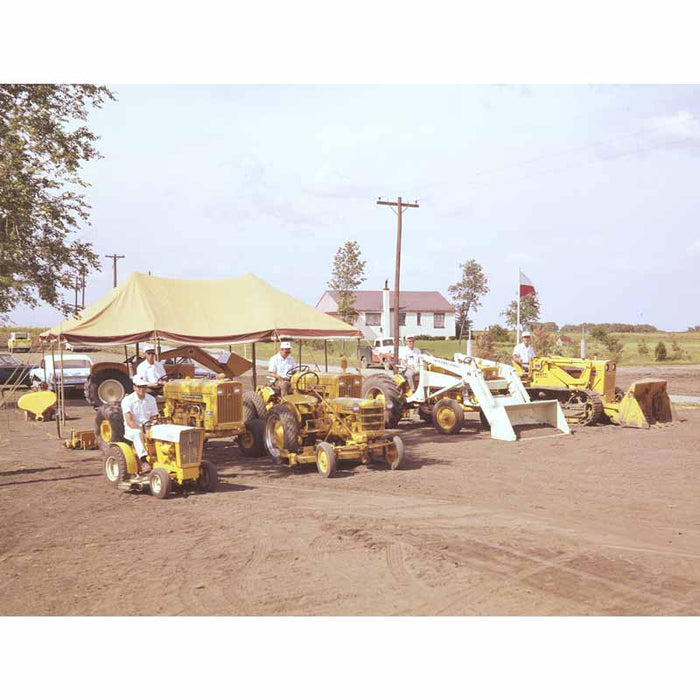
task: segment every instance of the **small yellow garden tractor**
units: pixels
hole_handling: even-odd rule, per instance
[[[123,441],[111,443],[104,453],[104,472],[109,485],[127,491],[148,491],[158,499],[165,499],[174,489],[195,488],[201,491],[215,491],[218,481],[217,469],[213,463],[202,460],[204,437],[204,429],[157,422],[159,418],[144,424],[144,441],[147,452],[147,460],[152,470],[142,474],[141,462],[132,445]]]
[[[387,426],[394,427],[403,419],[418,416],[433,425],[440,434],[457,434],[464,425],[465,414],[478,413],[482,427],[490,429],[491,438],[510,441],[519,439],[514,427],[547,425],[566,435],[570,432],[557,401],[532,401],[512,366],[479,358],[473,358],[457,353],[452,361],[424,353],[419,360],[418,373],[419,383],[414,391],[402,375],[374,374],[364,382],[363,391],[365,396],[381,400],[385,404]]]
[[[384,421],[384,401],[362,398],[362,378],[359,374],[345,373],[337,374],[316,372],[304,364],[294,368],[290,378],[291,393],[283,397],[267,411],[265,427],[265,447],[276,463],[285,463],[292,467],[298,464],[315,463],[320,474],[326,478],[334,475],[339,461],[350,460],[368,463],[379,461],[387,463],[391,469],[399,469],[404,457],[404,446],[400,438],[386,436]]]
[[[527,375],[523,374],[521,368],[516,367],[531,398],[557,399],[562,406],[567,421],[573,424],[592,425],[605,418],[614,424],[627,427],[648,428],[653,424],[671,422],[675,419],[665,380],[643,380],[633,383],[626,392],[616,386],[616,362],[611,360],[595,360],[556,356],[532,358]]]
[[[264,452],[263,432],[264,420],[257,418],[250,404],[250,397],[244,398],[241,382],[223,378],[215,379],[179,379],[164,383],[163,396],[157,398],[160,413],[173,424],[204,429],[206,439],[230,437],[237,441],[241,452],[246,456],[255,457],[262,456]],[[121,440],[124,434],[124,421],[120,402],[102,405],[97,409],[95,419],[95,431],[99,445],[104,449],[109,443]]]

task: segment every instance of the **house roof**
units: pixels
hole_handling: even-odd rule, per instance
[[[400,307],[401,311],[422,312],[452,312],[454,308],[439,291],[400,291]],[[359,312],[381,312],[383,308],[382,291],[357,290],[353,293],[355,298],[354,309]],[[339,292],[328,290],[327,292],[333,300],[337,302]],[[390,292],[390,308],[394,309],[394,292]]]

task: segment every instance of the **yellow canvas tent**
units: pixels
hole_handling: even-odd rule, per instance
[[[252,342],[275,340],[281,337],[329,339],[360,338],[362,333],[353,327],[314,308],[273,287],[253,274],[217,280],[179,280],[133,273],[127,280],[81,312],[77,318],[70,319],[42,334],[44,340],[49,341],[60,338],[69,342],[107,345],[166,340],[197,345]]]

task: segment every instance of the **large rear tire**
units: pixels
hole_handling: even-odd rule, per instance
[[[103,466],[106,479],[111,487],[118,488],[119,484],[128,477],[126,457],[120,448],[116,445],[111,445],[105,453]]]
[[[433,425],[438,432],[442,434],[449,435],[457,434],[462,428],[464,421],[464,414],[462,408],[456,400],[449,398],[442,398],[435,405],[432,412],[432,419]]]
[[[88,404],[96,408],[102,405],[121,401],[126,394],[130,393],[133,389],[132,381],[127,374],[115,369],[105,369],[90,377],[86,381],[84,385],[84,393]]]
[[[381,396],[385,402],[385,416],[386,426],[390,428],[395,428],[398,424],[402,416],[405,398],[401,388],[394,381],[391,377],[385,374],[374,374],[366,379],[363,383],[363,397],[376,399]]]
[[[265,447],[268,453],[277,464],[281,463],[283,458],[283,452],[297,452],[299,445],[299,429],[296,418],[291,408],[283,403],[273,407],[267,415],[265,426]]]
[[[266,413],[264,400],[261,395],[254,391],[245,392],[243,396],[243,409],[244,423],[257,418],[264,419]]]
[[[103,450],[108,450],[111,443],[124,441],[125,425],[120,403],[112,403],[110,404],[104,404],[98,407],[95,416],[95,430],[96,440],[99,448]]]
[[[247,421],[245,425],[246,429],[245,433],[239,435],[238,440],[239,449],[244,456],[251,457],[258,457],[264,454],[265,448],[265,421],[259,418],[254,418]]]

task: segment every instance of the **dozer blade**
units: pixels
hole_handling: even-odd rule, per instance
[[[667,380],[642,380],[632,384],[620,402],[616,404],[605,404],[605,412],[612,422],[622,426],[647,429],[655,423],[667,423],[675,420],[675,413],[667,391]]]
[[[566,421],[558,401],[554,400],[543,400],[516,404],[504,405],[491,411],[491,415],[487,415],[491,428],[491,438],[515,442],[517,438],[514,427],[545,425],[551,426],[564,434],[570,434],[570,429]]]

